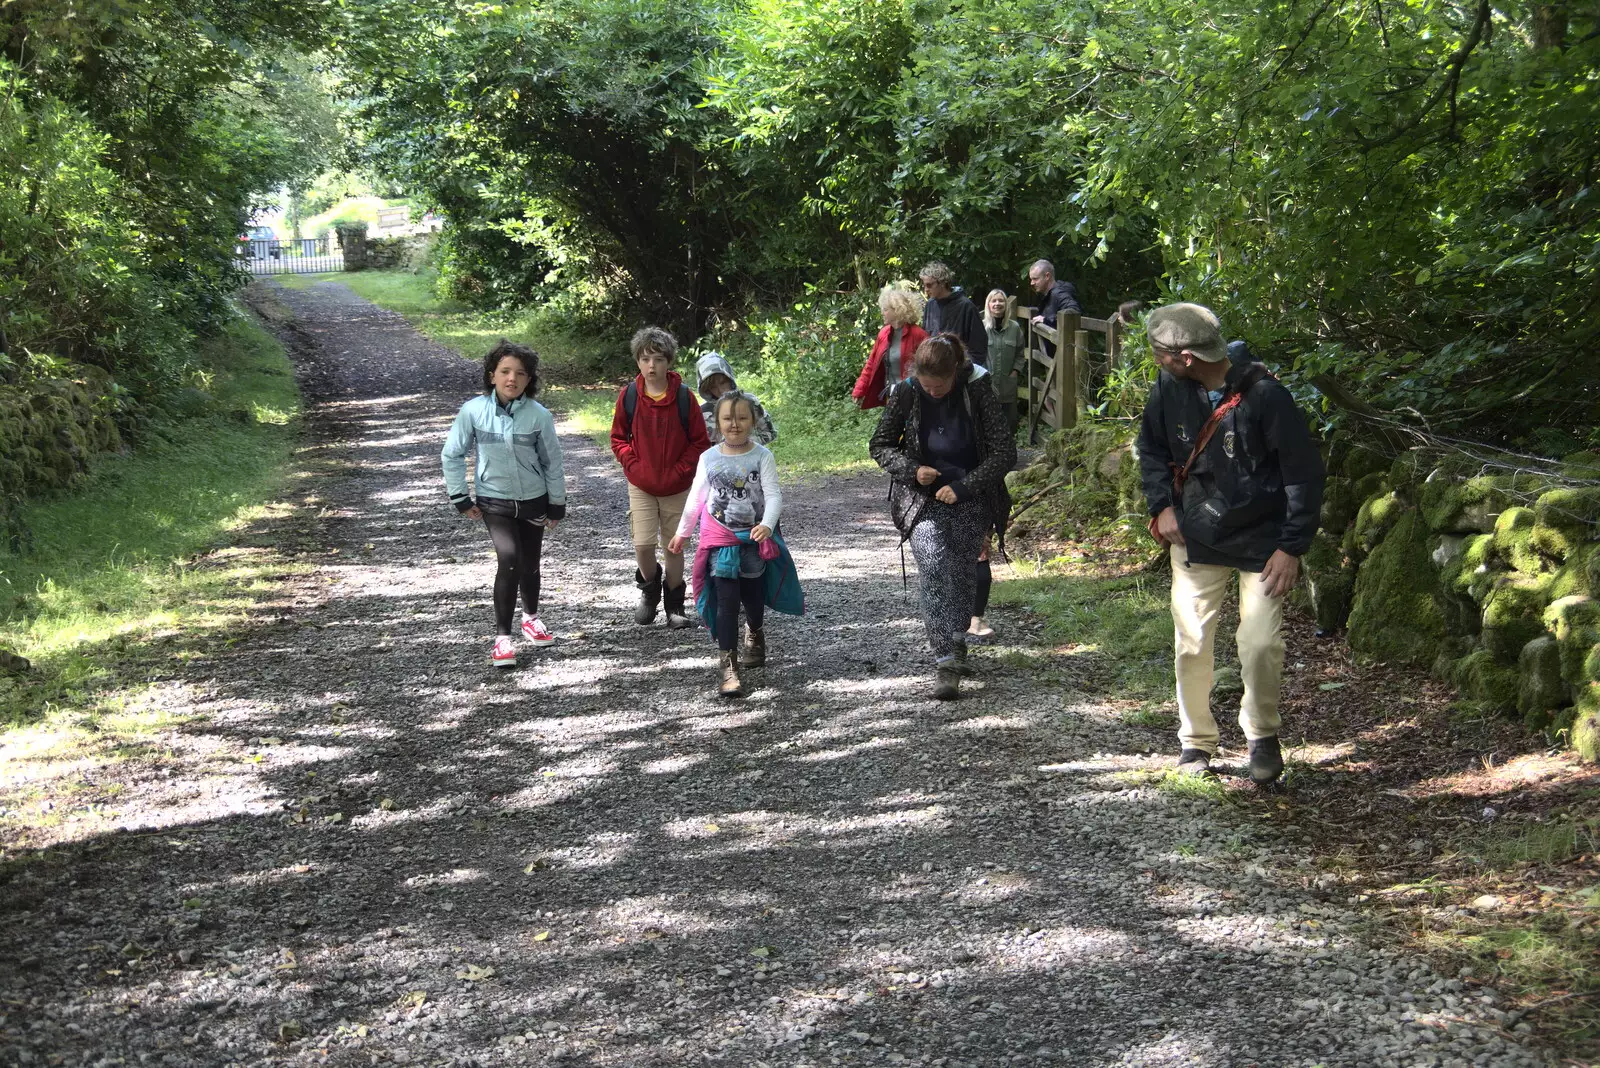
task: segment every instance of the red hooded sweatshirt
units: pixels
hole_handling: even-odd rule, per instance
[[[626,389],[620,390],[615,404],[611,438],[612,451],[622,466],[628,481],[653,497],[671,496],[688,490],[692,483],[699,457],[710,445],[703,417],[697,405],[690,404],[687,432],[679,411],[678,396],[683,380],[676,372],[669,372],[666,394],[661,400],[652,399],[646,391],[642,374],[634,382],[638,397],[631,434],[628,429],[623,400]]]

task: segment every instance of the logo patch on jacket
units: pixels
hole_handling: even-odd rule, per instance
[[[1189,435],[1186,426],[1180,422],[1176,429],[1177,435],[1180,441],[1187,443],[1190,441]]]
[[[1236,435],[1234,430],[1230,429],[1225,432],[1223,439],[1223,450],[1226,456],[1230,459],[1235,458]]]

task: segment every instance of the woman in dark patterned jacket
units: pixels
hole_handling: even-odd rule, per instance
[[[958,336],[943,332],[922,342],[914,354],[912,376],[894,388],[868,445],[873,459],[893,477],[890,493],[891,515],[904,540],[909,540],[918,566],[921,609],[936,664],[934,696],[944,701],[958,697],[960,676],[973,673],[967,662],[966,631],[970,622],[975,590],[974,564],[987,534],[996,532],[1001,544],[1011,505],[1003,478],[1016,461],[1015,443],[986,369],[972,362]]]

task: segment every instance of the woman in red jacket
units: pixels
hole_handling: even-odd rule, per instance
[[[879,305],[884,325],[877,338],[868,360],[853,389],[852,395],[859,408],[868,409],[882,406],[889,388],[905,378],[910,372],[913,354],[927,335],[920,326],[923,298],[910,282],[888,284],[880,291]]]

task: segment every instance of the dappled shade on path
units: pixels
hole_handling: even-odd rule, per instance
[[[92,1064],[107,1056],[165,1064],[921,1064],[1543,1064],[1494,1032],[1484,1006],[1417,963],[1361,946],[1345,904],[1308,897],[1292,850],[1221,823],[1201,804],[1116,777],[1144,765],[1128,730],[1093,705],[981,651],[981,684],[953,707],[927,701],[926,649],[875,477],[797,486],[783,520],[806,582],[810,616],[772,621],[772,657],[740,704],[711,697],[715,651],[703,631],[634,626],[623,485],[613,460],[585,439],[567,435],[570,518],[547,543],[544,616],[562,640],[500,673],[488,665],[490,556],[481,528],[452,514],[439,483],[438,443],[479,372],[333,284],[280,295],[298,314],[326,543],[273,617],[196,658],[160,698],[202,718],[184,730],[208,756],[128,799],[130,832],[59,843],[11,875],[4,916],[0,985],[11,1011],[0,1047],[17,1064]]]

